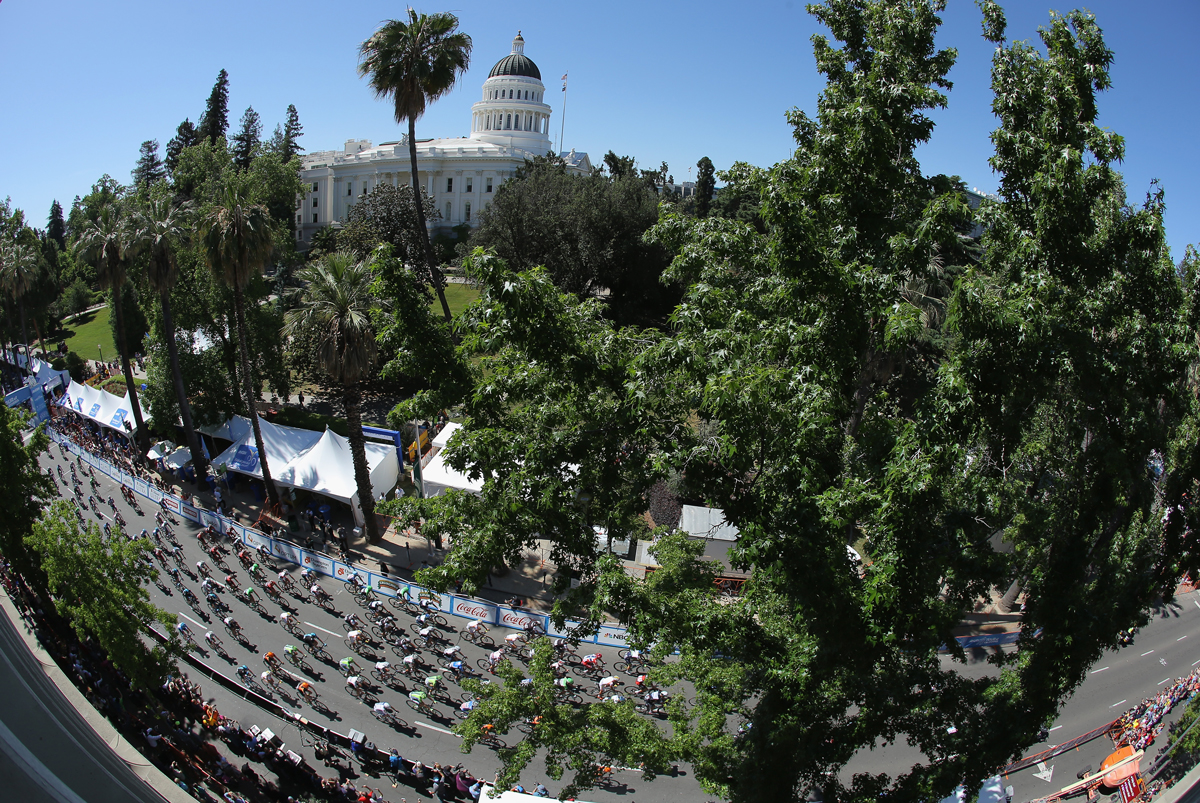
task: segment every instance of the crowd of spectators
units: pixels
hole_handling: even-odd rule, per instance
[[[1200,689],[1200,668],[1186,676],[1179,678],[1153,696],[1142,701],[1121,716],[1112,737],[1117,747],[1129,745],[1136,750],[1145,750],[1164,728],[1164,719],[1177,703],[1189,701]]]

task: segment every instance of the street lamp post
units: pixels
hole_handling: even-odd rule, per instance
[[[104,362],[103,357],[102,347],[101,344],[97,344],[97,347],[100,354],[100,362],[102,363]]]

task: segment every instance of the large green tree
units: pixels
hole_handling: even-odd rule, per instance
[[[110,203],[100,208],[97,218],[85,223],[75,242],[75,248],[80,258],[94,266],[101,288],[111,290],[111,306],[117,345],[133,414],[137,442],[142,455],[149,449],[149,434],[144,424],[132,371],[124,318],[123,293],[126,284],[129,261],[128,247],[130,238],[130,230],[117,203]]]
[[[837,800],[931,800],[979,782],[1030,745],[1122,629],[1144,623],[1149,605],[1171,595],[1181,571],[1196,569],[1195,514],[1197,401],[1188,382],[1200,313],[1194,259],[1175,270],[1164,242],[1161,194],[1131,206],[1114,165],[1124,155],[1121,139],[1097,126],[1097,93],[1108,87],[1111,55],[1093,18],[1080,12],[1054,17],[1040,33],[1042,48],[1003,42],[1003,16],[985,3],[985,32],[999,44],[992,67],[1000,202],[985,204],[983,262],[968,257],[960,233],[971,213],[952,182],[922,175],[915,151],[934,131],[930,111],[945,106],[954,51],[936,48],[939,5],[905,0],[831,0],[811,10],[832,35],[814,37],[816,61],[827,82],[814,118],[793,110],[794,157],[766,171],[737,165],[727,178],[760,201],[762,231],[734,220],[667,215],[650,234],[677,256],[666,276],[687,288],[668,333],[640,333],[608,327],[594,306],[555,293],[542,270],[514,273],[492,258],[476,256],[469,265],[484,294],[463,320],[462,355],[481,359],[477,384],[464,400],[465,428],[448,452],[450,464],[484,479],[481,495],[456,494],[398,505],[456,540],[443,565],[420,576],[440,588],[459,578],[477,587],[495,565],[546,539],[557,567],[555,617],[593,626],[612,612],[654,656],[679,655],[650,673],[662,683],[687,680],[697,689],[696,706],[676,708],[664,743],[621,738],[578,755],[644,758],[651,773],[665,754],[687,759],[706,788],[737,801],[800,800],[812,786]],[[660,571],[635,579],[596,542],[592,524],[626,537],[650,482],[674,472],[741,531],[729,560],[750,575],[740,598],[720,600],[696,544],[668,535],[655,546]],[[1021,578],[1026,595],[1020,640],[988,677],[968,680],[938,656],[946,644],[952,663],[968,660],[952,636],[962,616]],[[856,755],[899,740],[920,749],[923,759],[891,776],[854,773]],[[495,689],[480,714],[504,730],[524,711],[507,689]],[[862,567],[846,557],[851,544],[865,555]],[[516,768],[532,754],[519,749],[508,757]],[[574,784],[589,783],[583,760]]]
[[[135,687],[149,690],[158,687],[185,650],[174,630],[175,616],[151,604],[146,586],[157,574],[150,557],[151,545],[147,540],[105,536],[93,521],[82,527],[72,504],[61,499],[54,502],[32,526],[32,531],[25,539],[27,546],[37,553],[39,567],[44,573],[58,613],[70,623],[82,640],[94,639],[115,667],[125,673]],[[165,645],[151,642],[145,637],[146,629],[155,626],[170,637]]]
[[[415,124],[429,104],[450,92],[469,64],[472,42],[468,35],[457,30],[458,19],[451,13],[421,14],[409,7],[407,21],[389,20],[360,46],[359,75],[369,78],[369,83],[377,98],[392,98],[396,123],[407,124],[410,159],[411,183],[415,193],[420,187],[416,146]],[[430,282],[436,291],[447,322],[452,318],[444,293],[445,279],[435,258],[426,227],[424,207],[418,204],[416,208],[424,243],[425,258]]]
[[[361,384],[374,374],[378,357],[372,310],[376,303],[372,293],[373,277],[369,265],[351,252],[342,251],[330,255],[301,271],[298,277],[305,285],[299,305],[286,314],[285,337],[305,333],[313,342],[317,362],[325,373],[342,388],[359,503],[365,519],[365,531],[371,543],[380,540],[361,419]]]
[[[652,180],[633,175],[633,159],[616,160],[608,178],[598,172],[588,176],[570,175],[558,157],[537,157],[520,168],[514,178],[500,186],[491,205],[480,214],[480,226],[472,234],[471,245],[491,249],[517,271],[545,265],[557,287],[583,298],[604,295],[611,315],[620,322],[664,321],[678,299],[678,292],[660,281],[671,258],[659,244],[646,242],[642,237],[658,220],[659,195]]]
[[[143,188],[165,179],[167,175],[166,168],[158,153],[159,145],[158,140],[148,140],[141,144],[138,160],[132,173],[132,184],[137,188]]]
[[[172,386],[198,478],[202,481],[207,475],[208,463],[203,453],[196,431],[180,364],[171,295],[178,278],[177,250],[187,241],[191,218],[191,207],[187,204],[177,206],[167,194],[159,192],[148,198],[144,206],[133,212],[131,223],[132,248],[144,254],[146,259],[146,278],[151,290],[157,293],[162,317],[162,327],[168,353]]]
[[[381,183],[352,206],[347,216],[346,224],[337,235],[339,245],[358,254],[360,259],[365,259],[380,244],[386,243],[392,246],[392,255],[410,264],[419,264],[424,257],[424,229],[415,199],[414,190],[410,187],[397,187]],[[436,216],[437,212],[432,202],[422,188],[420,196],[426,217]]]
[[[196,129],[196,136],[199,141],[206,141],[210,144],[215,145],[219,139],[224,138],[229,125],[228,113],[229,91],[228,73],[225,69],[221,69],[206,104],[205,110]]]
[[[696,200],[695,207],[697,217],[704,217],[708,216],[716,189],[715,184],[715,169],[710,157],[704,156],[697,163],[697,179],[695,187]]]
[[[274,246],[270,216],[265,206],[249,202],[245,188],[236,180],[227,185],[221,204],[208,210],[201,223],[201,240],[208,265],[232,291],[240,357],[241,378],[244,396],[243,401],[252,424],[263,480],[271,505],[279,506],[278,492],[272,479],[262,438],[257,409],[258,388],[254,386],[249,354],[244,292],[255,276],[259,274],[272,253]]]
[[[230,143],[234,162],[237,167],[244,170],[249,168],[252,161],[261,148],[262,123],[260,117],[252,106],[247,108],[241,119],[239,131],[231,138]]]
[[[0,551],[13,565],[16,570],[36,587],[41,585],[41,575],[37,570],[37,557],[27,549],[24,538],[29,535],[44,505],[58,494],[53,479],[41,470],[38,460],[50,441],[42,428],[37,428],[27,443],[24,436],[25,414],[19,409],[0,405],[0,480],[6,492],[0,496]]]

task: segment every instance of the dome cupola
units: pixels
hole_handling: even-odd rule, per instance
[[[524,40],[519,30],[518,35],[514,38],[511,53],[496,63],[489,73],[489,78],[501,76],[521,76],[541,80],[540,71],[537,66],[531,59],[524,55]]]

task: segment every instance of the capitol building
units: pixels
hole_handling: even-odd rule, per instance
[[[501,183],[512,176],[526,160],[552,152],[550,132],[551,108],[544,100],[545,89],[538,66],[524,54],[524,40],[518,31],[510,53],[495,64],[482,88],[482,98],[472,106],[469,137],[417,140],[418,179],[441,216],[430,221],[431,230],[445,230],[461,224],[477,225],[479,211],[486,209]],[[397,141],[373,145],[369,140],[348,140],[342,150],[312,152],[302,156],[301,180],[306,187],[297,212],[296,237],[301,248],[306,248],[317,229],[344,221],[354,202],[382,183],[397,186],[410,186],[411,163],[407,135]],[[573,151],[560,153],[570,174],[587,174],[592,167],[587,154]]]

